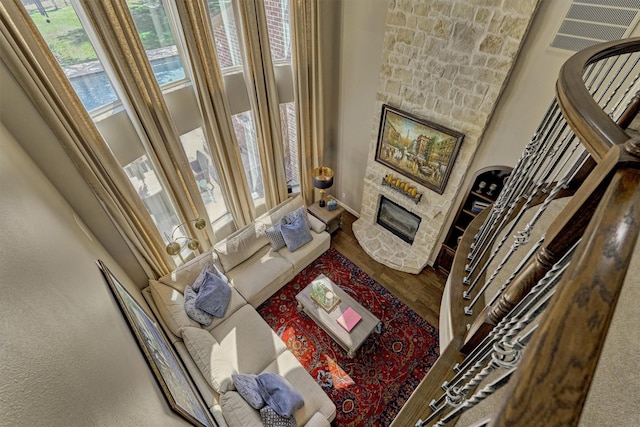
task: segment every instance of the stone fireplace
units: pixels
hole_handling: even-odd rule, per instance
[[[471,4],[460,0],[432,4],[416,0],[390,2],[386,26],[382,64],[376,98],[378,111],[372,124],[368,160],[365,173],[359,219],[353,223],[353,231],[363,249],[375,260],[391,268],[416,274],[435,259],[439,238],[446,226],[446,219],[452,209],[458,192],[471,165],[473,157],[509,75],[537,6],[538,0],[513,0],[498,2],[483,2]],[[410,180],[409,184],[416,187],[423,196],[418,203],[382,183],[385,174],[397,172],[375,161],[381,107],[384,103],[463,133],[465,137],[443,193],[438,193]],[[420,218],[413,239],[402,239],[377,222],[381,196]]]
[[[380,168],[380,173],[374,173],[372,169],[365,180],[362,208],[359,219],[353,223],[353,232],[362,248],[375,260],[389,267],[414,274],[418,274],[428,263],[434,241],[437,237],[437,232],[431,225],[442,221],[440,206],[435,204],[429,205],[423,202],[416,204],[413,200],[394,190],[388,186],[382,185],[383,173],[384,168]],[[437,216],[439,221],[433,221],[433,216]],[[380,224],[380,216],[385,224]],[[393,227],[397,230],[390,231]],[[401,234],[406,236],[397,236]]]

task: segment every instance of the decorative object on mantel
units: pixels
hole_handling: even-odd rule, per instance
[[[314,187],[320,190],[320,197],[319,206],[324,207],[326,203],[324,199],[325,190],[329,188],[333,185],[334,171],[330,168],[325,166],[321,166],[312,170],[312,183]]]
[[[416,186],[411,186],[408,182],[404,181],[397,177],[395,177],[391,174],[386,174],[382,181],[382,186],[387,186],[409,198],[415,203],[418,204],[422,197],[422,193],[418,193]]]
[[[375,160],[438,193],[443,193],[464,136],[464,134],[417,117],[387,105],[383,103]]]
[[[180,224],[174,228],[170,237],[166,236],[170,241],[165,248],[168,254],[174,256],[178,254],[184,263],[181,252],[183,246],[177,240],[185,240],[187,244],[186,245],[189,249],[194,250],[198,249],[200,245],[199,241],[195,239],[188,237],[182,236],[174,237],[177,230],[184,225],[190,222],[194,222],[194,227],[200,230],[205,229],[206,223],[203,218],[197,218],[192,220],[186,221]]]

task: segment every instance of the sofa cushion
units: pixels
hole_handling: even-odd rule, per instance
[[[297,216],[289,223],[285,223],[284,217],[281,223],[281,231],[287,247],[290,252],[293,252],[313,240],[311,234],[307,221],[306,223],[306,214]]]
[[[293,271],[300,271],[316,259],[330,247],[331,238],[330,234],[326,232],[319,233],[311,232],[313,242],[309,244],[305,245],[294,252],[290,252],[287,248],[283,248],[277,252],[280,255],[293,265]]]
[[[303,407],[295,411],[294,415],[299,426],[304,426],[314,415],[317,412],[321,413],[327,420],[331,421],[335,418],[336,412],[336,406],[327,395],[322,388],[308,372],[304,368],[296,358],[289,350],[282,354],[266,368],[262,372],[272,372],[277,373],[285,377],[292,386],[296,390],[303,396],[305,403]]]
[[[281,286],[293,277],[293,269],[291,264],[277,252],[271,250],[268,245],[261,249],[248,260],[227,273],[231,284],[243,297],[252,306],[256,307],[267,299],[281,288]]]
[[[264,233],[260,234],[257,233],[255,224],[250,224],[245,227],[237,231],[225,239],[214,246],[214,248],[226,273],[249,258],[261,248],[269,243]]]
[[[297,427],[296,419],[292,416],[285,417],[278,414],[271,406],[265,406],[260,409],[260,417],[264,426],[265,427]]]
[[[189,317],[197,322],[201,325],[205,326],[209,326],[212,322],[214,316],[202,310],[196,306],[196,302],[198,295],[191,286],[186,286],[184,294],[184,309]]]
[[[260,426],[262,423],[259,413],[255,410],[235,391],[229,391],[221,395],[220,402],[223,416],[228,427],[239,427]]]
[[[281,230],[281,223],[278,223],[273,226],[269,228],[265,231],[267,237],[273,250],[278,250],[286,246]]]
[[[304,427],[332,427],[328,419],[320,413],[316,412],[311,418],[305,425]]]
[[[237,374],[232,376],[233,382],[236,390],[253,408],[259,410],[266,404],[260,393],[258,384],[256,380],[257,375],[253,374]]]
[[[298,409],[304,405],[304,401],[302,395],[292,387],[292,385],[282,376],[276,373],[265,372],[257,376],[256,381],[259,387],[259,391],[266,404],[275,410],[277,414],[283,417],[290,417]]]
[[[245,305],[231,315],[217,327],[211,330],[211,334],[217,343],[217,347],[225,356],[227,361],[233,365],[234,373],[255,374],[259,373],[282,353],[286,350],[285,344],[251,306]]]
[[[199,327],[198,323],[190,318],[187,314],[184,307],[184,299],[183,294],[170,286],[154,280],[149,280],[150,288],[152,296],[158,310],[166,325],[172,333],[179,337],[183,328],[188,327]]]
[[[215,251],[210,249],[181,266],[174,271],[166,275],[159,278],[158,281],[174,288],[183,293],[186,286],[188,285],[192,285],[202,271],[209,262],[213,263],[219,270],[222,270],[222,266]]]
[[[223,393],[234,388],[233,384],[232,375],[238,373],[235,367],[217,341],[208,331],[198,328],[187,327],[183,330],[182,335],[185,344],[190,355],[209,384],[216,392]]]
[[[231,297],[231,289],[227,281],[222,279],[219,275],[206,272],[205,278],[195,300],[195,307],[213,316],[220,318],[224,317]]]

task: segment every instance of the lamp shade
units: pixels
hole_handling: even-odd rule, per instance
[[[312,183],[315,188],[323,190],[329,188],[333,185],[334,171],[330,168],[325,166],[321,166],[312,170]]]
[[[166,247],[166,250],[169,255],[177,255],[180,253],[181,245],[175,241],[171,241]]]

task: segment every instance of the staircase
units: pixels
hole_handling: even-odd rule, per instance
[[[475,426],[537,426],[606,425],[633,425],[640,418],[637,397],[640,387],[633,357],[637,356],[626,344],[640,342],[637,329],[634,299],[640,294],[637,262],[631,263],[640,227],[640,142],[634,121],[640,108],[640,39],[627,39],[598,45],[575,54],[562,68],[557,83],[556,96],[524,151],[499,198],[468,226],[457,250],[441,307],[441,356],[398,415],[392,426],[470,425]],[[622,292],[625,298],[617,305]]]

